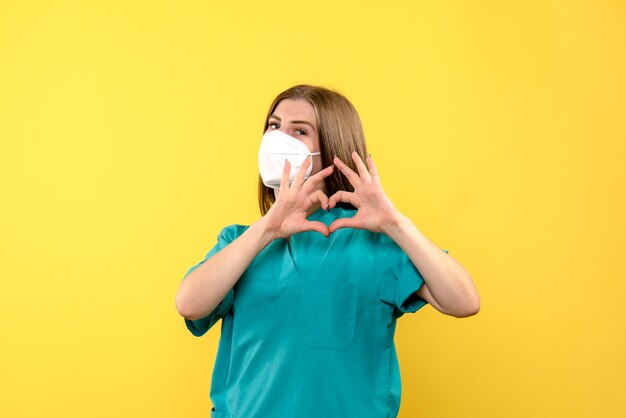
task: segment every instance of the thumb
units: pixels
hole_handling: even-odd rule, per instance
[[[303,231],[314,231],[318,232],[322,234],[328,238],[330,234],[329,228],[323,223],[319,221],[306,221],[303,226]]]

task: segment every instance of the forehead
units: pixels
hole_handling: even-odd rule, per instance
[[[280,117],[283,121],[296,120],[304,120],[315,124],[316,122],[315,112],[313,106],[307,101],[300,99],[282,99],[275,108],[272,114]]]

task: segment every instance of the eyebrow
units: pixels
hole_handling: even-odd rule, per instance
[[[305,124],[309,126],[315,131],[316,131],[316,128],[314,126],[314,125],[307,121],[301,120],[294,120],[290,122],[296,124]],[[272,114],[268,119],[268,121],[272,118],[276,119],[281,122],[282,122],[282,120],[279,116]]]

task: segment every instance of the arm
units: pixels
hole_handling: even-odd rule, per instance
[[[199,319],[209,314],[224,298],[227,293],[236,283],[259,252],[273,240],[273,235],[265,226],[266,218],[262,218],[253,224],[240,236],[214,255],[188,275],[181,283],[175,299],[176,308],[180,315],[191,320]]]
[[[329,207],[333,207],[339,201],[349,202],[359,210],[352,218],[335,220],[329,227],[331,233],[339,228],[348,227],[365,229],[375,232],[382,232],[389,236],[409,257],[412,262],[422,275],[425,282],[416,293],[443,313],[458,317],[464,317],[476,314],[480,308],[479,295],[468,272],[450,256],[439,249],[424,236],[409,219],[400,213],[384,193],[376,167],[371,156],[366,157],[367,168],[355,150],[352,157],[358,171],[358,174],[336,156],[333,161],[354,187],[354,192],[339,191],[329,198]]]
[[[477,314],[480,308],[480,298],[475,286],[467,270],[459,263],[428,240],[407,217],[397,212],[393,222],[385,226],[383,231],[402,248],[422,275],[425,282],[416,293],[439,311],[445,314],[457,317],[467,317]]]
[[[176,308],[181,316],[191,320],[200,319],[212,312],[234,286],[257,255],[276,238],[287,238],[293,234],[313,229],[328,236],[328,227],[320,221],[307,221],[308,211],[320,204],[327,205],[327,196],[317,186],[323,183],[324,178],[331,174],[333,167],[327,167],[305,180],[304,175],[311,161],[307,158],[298,171],[291,185],[288,183],[291,164],[286,160],[282,175],[280,191],[276,200],[270,209],[260,220],[253,224],[239,237],[216,253],[209,259],[189,274],[181,283],[175,299]]]

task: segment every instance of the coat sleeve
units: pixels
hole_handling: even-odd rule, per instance
[[[205,317],[194,320],[184,318],[186,326],[193,335],[199,337],[205,334],[217,321],[225,316],[231,311],[233,304],[235,294],[233,289],[231,288],[220,303]],[[204,259],[189,269],[183,278],[183,280],[192,272],[210,258],[233,241],[247,229],[247,226],[237,225],[230,225],[222,229],[217,238],[217,242],[204,258]]]

